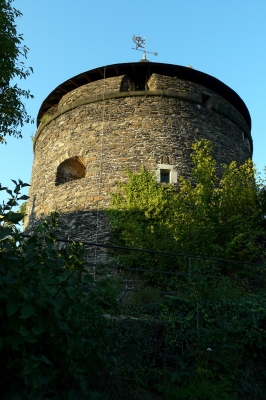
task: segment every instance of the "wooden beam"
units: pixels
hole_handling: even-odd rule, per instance
[[[85,73],[83,75],[88,82],[90,83],[92,81],[90,77]]]
[[[70,91],[66,89],[62,86],[60,86],[59,89],[65,93],[68,93]]]
[[[98,68],[98,72],[99,72],[102,78],[104,78],[104,74],[101,68]]]
[[[54,106],[56,103],[54,104],[49,103],[45,102],[43,105],[46,107],[50,107],[49,108]],[[45,112],[44,111],[44,113],[45,113]]]
[[[76,88],[80,86],[73,80],[71,79],[68,81],[71,82]]]
[[[132,64],[133,75],[135,82],[136,80],[137,75],[136,72],[136,68],[134,64]]]
[[[57,99],[61,99],[63,95],[63,94],[59,92],[60,93],[52,93],[51,97],[50,95],[49,98],[50,100],[54,98]]]
[[[115,65],[114,68],[115,71],[117,76],[119,76],[120,75],[118,67]]]

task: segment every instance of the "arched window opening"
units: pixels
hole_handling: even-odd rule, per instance
[[[71,181],[79,179],[85,177],[86,169],[84,164],[81,159],[77,156],[75,156],[66,160],[61,163],[60,164],[57,169],[56,180],[55,185],[57,186],[65,183]]]

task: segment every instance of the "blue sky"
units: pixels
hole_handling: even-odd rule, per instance
[[[257,164],[258,170],[262,172],[266,163],[265,151],[266,113],[266,75],[265,71],[266,59],[265,43],[266,39],[266,4],[265,0],[134,0],[100,0],[47,0],[43,3],[39,0],[14,0],[13,5],[23,13],[23,17],[17,20],[18,32],[24,34],[24,43],[31,49],[26,64],[33,67],[35,73],[25,81],[18,82],[23,88],[31,90],[35,98],[26,102],[28,113],[36,118],[41,103],[54,88],[64,81],[84,71],[109,64],[136,61],[141,58],[141,53],[132,50],[132,35],[146,36],[147,50],[159,52],[157,57],[151,56],[147,57],[152,61],[189,66],[216,77],[237,92],[244,101],[251,113],[254,148],[253,160]],[[23,127],[23,139],[7,138],[8,144],[0,146],[0,182],[4,185],[12,186],[10,180],[19,178],[29,183],[33,158],[32,143],[30,137],[36,130],[36,124]]]

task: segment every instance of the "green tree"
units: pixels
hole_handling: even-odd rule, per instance
[[[26,67],[24,63],[21,59],[26,59],[29,50],[26,46],[22,44],[23,40],[23,35],[18,33],[16,27],[15,19],[23,14],[12,6],[13,0],[0,0],[0,143],[6,143],[5,137],[8,135],[16,137],[22,137],[20,128],[26,123],[33,122],[31,118],[28,114],[22,99],[32,98],[30,91],[19,88],[16,82],[19,79],[26,79],[29,74],[33,71],[31,67]]]
[[[210,142],[203,140],[193,144],[192,158],[194,165],[191,172],[191,180],[180,177],[179,185],[177,189],[168,184],[157,184],[152,173],[148,173],[143,167],[139,174],[134,174],[128,171],[129,182],[120,186],[117,193],[113,194],[111,208],[107,212],[110,218],[114,235],[119,243],[126,246],[189,254],[248,262],[254,262],[264,260],[264,250],[261,239],[265,236],[265,229],[262,204],[260,197],[264,187],[257,184],[255,180],[255,169],[251,160],[247,160],[243,165],[239,166],[234,162],[229,165],[219,166],[211,155],[212,146]],[[144,254],[131,252],[120,256],[120,261],[130,266],[139,266],[151,269],[177,270],[184,267],[187,272],[188,262],[173,257],[162,255]],[[240,276],[244,269],[236,264],[228,264],[227,268],[221,264],[212,272],[227,274],[231,276]],[[205,262],[205,271],[210,272]]]
[[[107,344],[105,343],[103,310],[115,301],[115,291],[108,285],[108,281],[104,280],[94,283],[84,264],[82,246],[78,243],[70,243],[63,255],[57,249],[55,235],[57,220],[55,213],[47,220],[40,223],[30,238],[26,238],[18,228],[17,224],[23,220],[25,213],[23,205],[18,212],[13,211],[18,205],[19,200],[27,200],[28,196],[21,195],[21,189],[27,185],[20,180],[15,183],[14,191],[0,185],[0,189],[8,192],[9,200],[0,205],[0,374],[1,397],[5,399],[66,399],[99,398],[96,392],[90,390],[90,386],[106,363],[105,357]],[[22,45],[23,36],[17,33],[15,19],[21,16],[20,12],[12,7],[13,0],[0,0],[0,142],[4,143],[7,135],[21,137],[20,127],[31,120],[21,99],[32,97],[29,91],[21,89],[14,82],[18,79],[25,79],[33,69],[25,67],[20,58],[27,58],[28,48]]]

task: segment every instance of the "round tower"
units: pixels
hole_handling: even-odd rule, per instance
[[[109,65],[85,72],[72,78],[56,87],[43,102],[38,115],[38,128],[34,142],[34,159],[27,211],[28,215],[25,225],[29,232],[37,220],[55,210],[59,211],[62,224],[62,236],[85,241],[102,242],[108,239],[109,233],[108,221],[100,209],[108,206],[110,199],[109,193],[116,190],[116,183],[126,179],[125,168],[137,172],[143,164],[149,171],[155,171],[158,181],[176,184],[180,176],[188,176],[191,166],[191,145],[196,139],[205,138],[211,140],[214,147],[214,155],[218,162],[227,164],[234,160],[241,163],[252,156],[251,119],[246,105],[234,91],[217,79],[194,69],[176,65],[148,62],[140,62]]]

